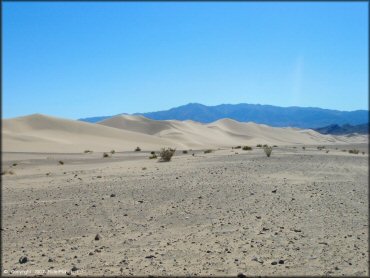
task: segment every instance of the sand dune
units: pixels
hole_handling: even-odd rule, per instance
[[[106,126],[71,120],[62,119],[38,114],[6,120],[2,121],[3,127],[2,131],[3,141],[3,151],[16,152],[82,152],[87,149],[95,151],[109,151],[113,149],[117,151],[126,150],[133,150],[137,146],[147,150],[156,149],[161,146],[172,146],[172,142],[159,138],[140,133],[113,128]]]
[[[305,144],[320,144],[362,142],[367,142],[367,136],[339,136],[323,135],[312,130],[303,130],[291,128],[277,128],[249,122],[245,123],[229,119],[224,119],[208,124],[203,124],[192,121],[165,120],[161,121],[153,120],[141,116],[121,115],[102,121],[96,124],[64,119],[39,114],[3,120],[2,136],[3,140],[3,151],[10,152],[82,152],[87,149],[95,151],[109,151],[113,149],[117,151],[126,151],[133,150],[138,145],[144,150],[157,150],[162,147],[168,146],[183,149],[191,148],[196,149],[228,147],[239,145],[273,144],[280,145]]]

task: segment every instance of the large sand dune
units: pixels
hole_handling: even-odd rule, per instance
[[[38,114],[6,120],[3,120],[3,127],[2,131],[3,141],[3,151],[16,152],[54,152],[58,153],[73,152],[82,152],[87,149],[95,151],[109,151],[113,149],[117,151],[124,150],[133,150],[138,146],[149,149],[156,149],[160,146],[172,146],[172,142],[156,137],[134,132],[127,130],[122,130],[101,125],[71,120],[62,119]]]
[[[109,151],[113,149],[117,151],[125,151],[132,150],[138,145],[144,150],[157,150],[162,147],[175,147],[179,149],[185,149],[189,148],[196,149],[228,147],[238,145],[272,144],[281,145],[304,144],[318,144],[367,142],[367,136],[339,136],[323,135],[312,130],[303,130],[291,128],[278,128],[252,123],[244,123],[229,119],[224,119],[208,124],[203,124],[192,121],[184,121],[168,120],[162,121],[149,119],[142,116],[122,115],[105,120],[95,124],[58,118],[39,114],[35,114],[28,116],[3,120],[2,138],[3,142],[3,151],[8,152],[82,152],[88,149],[95,151]]]

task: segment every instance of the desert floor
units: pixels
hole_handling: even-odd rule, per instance
[[[2,176],[2,274],[25,274],[76,275],[235,275],[239,273],[250,275],[368,275],[368,147],[364,145],[327,146],[321,151],[314,145],[303,150],[301,146],[275,147],[270,158],[266,157],[262,149],[255,148],[251,151],[224,149],[207,154],[199,151],[183,154],[178,150],[172,161],[166,163],[148,159],[149,152],[131,152],[115,153],[111,158],[103,158],[102,153],[74,154],[2,153],[3,170],[14,171]],[[355,155],[344,151],[354,147],[366,152]],[[29,261],[22,264],[18,260],[25,255]]]

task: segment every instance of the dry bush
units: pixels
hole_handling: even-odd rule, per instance
[[[183,154],[187,154],[189,152],[187,150],[183,150],[182,152]]]
[[[204,151],[204,154],[211,153],[214,151],[212,149],[208,149]]]
[[[91,150],[85,150],[84,153],[93,153],[93,151]]]
[[[135,151],[137,152],[141,151],[141,148],[140,147],[136,147]]]
[[[242,149],[246,151],[248,150],[252,150],[252,147],[248,146],[243,146],[243,148]]]
[[[9,174],[10,175],[14,175],[15,173],[11,170],[5,170],[1,172],[1,175],[5,175]]]
[[[360,151],[356,149],[353,149],[349,150],[349,153],[354,154],[358,154],[359,152]]]
[[[256,147],[262,147],[262,144],[257,144]]]
[[[272,152],[272,147],[271,146],[267,146],[267,144],[264,148],[264,151],[267,157],[271,157],[270,156]]]
[[[166,162],[170,161],[176,150],[177,149],[167,148],[162,148],[160,152],[159,151],[160,161],[162,162]]]
[[[109,157],[109,154],[104,152],[103,154],[103,158],[105,158]]]
[[[149,155],[149,159],[156,159],[157,157],[156,153],[153,151],[152,150],[150,157]]]
[[[62,161],[58,161],[59,164],[62,165],[65,163]]]
[[[115,153],[115,150],[111,150],[110,153],[113,154]]]
[[[307,148],[304,146],[302,146],[302,149],[305,150]]]

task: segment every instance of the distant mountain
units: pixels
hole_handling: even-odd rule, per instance
[[[92,117],[77,119],[80,121],[88,122],[90,123],[94,123],[99,122],[112,117],[113,116],[100,116],[96,117]]]
[[[163,111],[144,113],[136,113],[133,115],[142,115],[148,118],[156,120],[191,120],[205,123],[209,123],[224,118],[228,118],[243,122],[253,122],[278,127],[317,128],[334,124],[342,125],[345,124],[357,125],[369,122],[368,110],[344,111],[332,110],[319,108],[303,107],[281,107],[269,105],[249,104],[223,104],[215,106],[208,106],[196,103],[189,103],[189,104]],[[99,118],[102,120],[107,118],[97,117],[91,118],[81,119],[82,121],[95,122],[100,121],[95,119]]]
[[[340,135],[344,135],[356,133],[361,134],[368,134],[369,132],[369,123],[365,124],[355,125],[351,125],[347,124],[341,126],[334,124],[324,127],[313,129],[316,131],[322,134]]]

